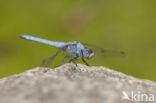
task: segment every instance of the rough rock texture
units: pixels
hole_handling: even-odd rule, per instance
[[[114,71],[104,67],[96,67],[92,66],[90,67],[80,64],[78,64],[77,68],[74,64],[70,63],[69,63],[53,69],[39,67],[31,70],[29,70],[23,73],[0,79],[0,103],[152,103],[156,103],[156,100],[153,102],[148,101],[144,102],[143,101],[139,102],[137,96],[139,97],[143,94],[147,94],[149,100],[150,94],[154,95],[156,99],[156,83],[146,80],[141,80],[124,74],[119,72]],[[122,95],[123,97],[123,92],[127,94],[130,98],[131,99],[130,101],[125,99],[121,100]],[[138,95],[134,98],[137,99],[136,102],[132,102],[131,96],[132,92],[136,93]],[[148,98],[143,98],[146,99]]]

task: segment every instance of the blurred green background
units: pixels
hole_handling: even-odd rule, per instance
[[[94,44],[102,47],[115,49],[122,50],[126,52],[126,58],[114,58],[98,59],[98,58],[94,61],[88,62],[92,65],[99,66],[104,66],[109,67],[113,69],[139,78],[148,79],[156,81],[156,0],[0,0],[0,78],[22,72],[29,69],[39,66],[42,61],[43,60],[54,53],[57,49],[57,48],[42,44],[24,40],[20,39],[18,36],[22,34],[26,34],[43,38],[56,41],[79,41]],[[59,65],[62,57],[58,57],[54,64]]]

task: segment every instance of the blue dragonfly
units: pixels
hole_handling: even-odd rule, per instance
[[[93,53],[94,49],[96,51],[100,51],[100,53],[108,55],[112,54],[119,55],[123,56],[125,52],[111,49],[97,47],[97,46],[85,43],[77,42],[79,41],[67,42],[68,43],[64,42],[60,42],[48,40],[36,37],[35,37],[28,35],[21,35],[20,37],[24,39],[33,41],[42,43],[50,45],[58,48],[57,52],[47,59],[43,61],[43,62],[41,66],[46,67],[48,67],[53,61],[58,54],[62,51],[66,51],[72,55],[69,56],[67,55],[63,57],[62,62],[63,62],[65,58],[72,58],[68,61],[71,62],[72,62],[77,65],[76,62],[79,59],[81,59],[88,67],[89,65],[86,60],[91,59],[94,55],[94,51]],[[87,47],[92,47],[88,49]]]

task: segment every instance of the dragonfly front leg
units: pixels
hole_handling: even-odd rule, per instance
[[[81,50],[82,57],[81,58],[84,63],[88,66],[90,65],[85,61],[83,51]]]
[[[88,66],[90,65],[85,61],[84,57],[81,58],[84,63]]]

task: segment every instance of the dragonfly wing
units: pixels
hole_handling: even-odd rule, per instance
[[[50,65],[58,54],[64,49],[59,49],[56,53],[51,56],[43,61],[41,65],[41,67],[46,67],[50,66]]]
[[[102,55],[104,57],[124,57],[125,55],[125,53],[123,51],[111,49],[106,48],[102,48],[95,45],[86,43],[82,43],[85,47],[93,49],[94,53],[95,51],[95,56],[96,54],[99,55],[99,54]]]

